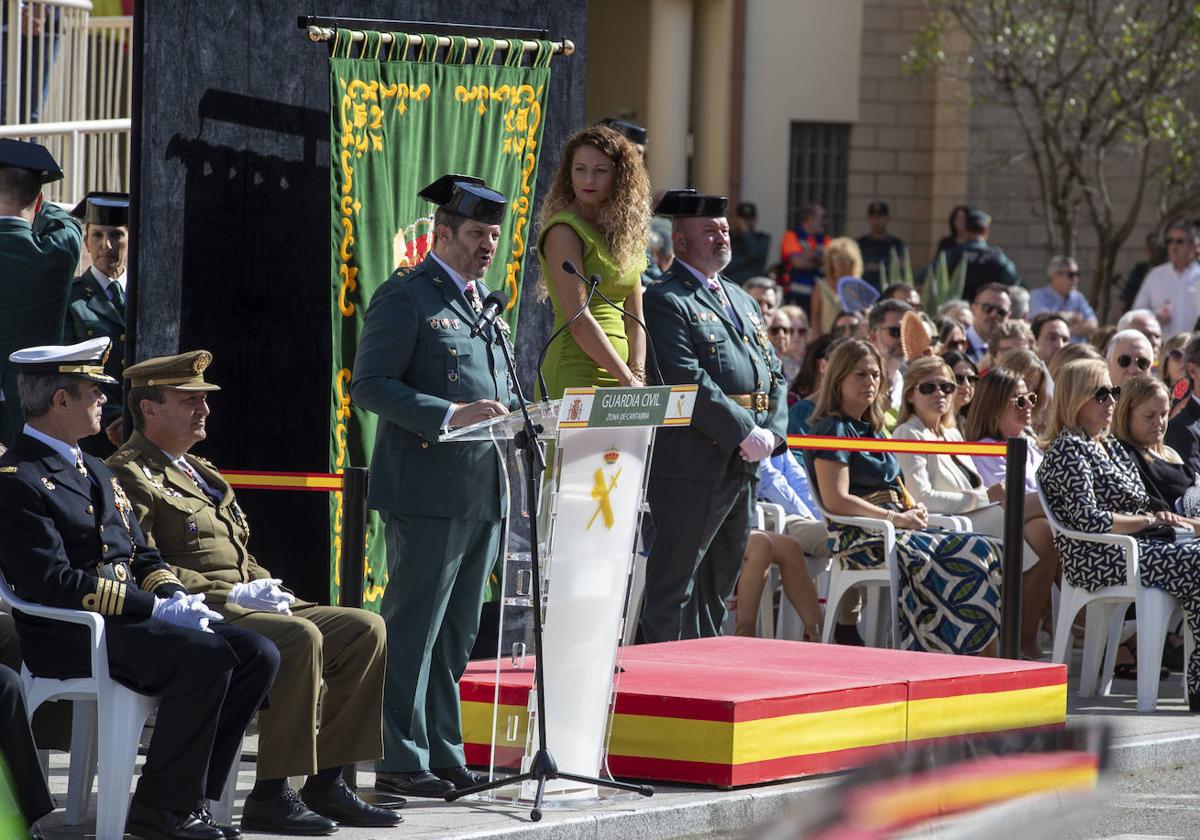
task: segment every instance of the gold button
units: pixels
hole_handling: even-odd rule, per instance
[[[103,544],[101,549],[102,553],[107,553],[109,547],[107,544]]]
[[[715,340],[716,338],[715,334],[713,333],[709,333],[708,336],[709,340]]]
[[[87,335],[90,337],[94,335],[94,331],[90,329],[87,331]]]
[[[125,334],[121,334],[118,340],[123,343],[126,339],[126,338]]]
[[[127,572],[125,566],[118,564],[114,566],[114,572],[117,580],[124,581],[127,579]]]
[[[458,349],[453,347],[449,349],[449,354],[452,356],[457,356],[458,354]]]
[[[86,513],[90,514],[94,514],[94,510],[93,505],[89,504],[86,509]]]
[[[423,449],[428,449],[430,445],[428,441],[422,441],[419,446]]]
[[[716,348],[714,347],[710,347],[710,354],[715,354],[716,352]]]

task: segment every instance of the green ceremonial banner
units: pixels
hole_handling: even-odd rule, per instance
[[[367,32],[365,42],[353,44],[349,30],[337,31],[330,61],[332,383],[329,464],[333,473],[347,466],[369,466],[377,419],[352,403],[348,388],[363,320],[372,294],[397,268],[417,265],[432,246],[434,206],[416,196],[420,189],[448,172],[476,176],[509,198],[498,254],[483,282],[491,289],[504,289],[510,301],[506,319],[516,329],[523,261],[526,254],[552,51],[550,41],[540,41],[529,65],[521,66],[525,52],[515,40],[502,65],[492,64],[498,42],[484,37],[468,63],[467,38],[455,36],[439,61],[436,36],[425,35],[421,48],[409,51],[404,34],[385,47],[379,32]],[[377,514],[372,513],[367,531],[364,606],[378,611],[387,579],[383,527]],[[331,604],[339,597],[338,560],[342,545],[342,495],[331,495]]]

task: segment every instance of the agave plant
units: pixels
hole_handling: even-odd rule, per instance
[[[939,252],[934,262],[926,272],[922,293],[922,305],[926,313],[931,316],[936,315],[938,309],[944,302],[961,297],[965,284],[967,259],[960,259],[953,273],[948,270],[945,252]]]

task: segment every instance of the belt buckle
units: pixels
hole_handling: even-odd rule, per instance
[[[758,392],[751,395],[751,400],[753,409],[758,412],[767,411],[769,407],[768,400],[768,396],[766,393]]]

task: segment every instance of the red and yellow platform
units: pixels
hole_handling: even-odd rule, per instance
[[[851,768],[883,752],[904,750],[905,745],[964,735],[1064,725],[1066,717],[1066,668],[1062,665],[771,640],[722,637],[623,648],[608,766],[615,776],[731,787]],[[493,662],[472,662],[460,684],[464,739],[469,764],[488,765],[496,678]],[[516,763],[523,752],[528,693],[533,681],[532,662],[519,669],[507,666],[501,671],[497,763]]]

